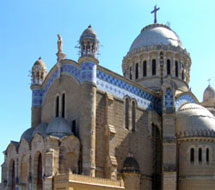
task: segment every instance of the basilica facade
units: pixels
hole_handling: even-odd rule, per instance
[[[177,34],[169,26],[155,23],[144,27],[133,42],[128,52],[123,59],[122,64],[123,76],[104,68],[96,57],[99,45],[99,41],[95,32],[90,25],[83,33],[79,39],[80,49],[80,57],[78,61],[67,59],[62,49],[62,38],[58,34],[58,43],[57,62],[48,73],[44,62],[41,57],[33,64],[31,86],[32,94],[31,125],[22,135],[19,142],[11,141],[4,153],[5,158],[2,167],[2,182],[0,186],[1,190],[77,190],[81,189],[114,190],[122,189],[129,190],[190,190],[215,189],[215,91],[210,85],[205,89],[203,102],[199,102],[189,88],[191,61],[190,55],[183,46]]]

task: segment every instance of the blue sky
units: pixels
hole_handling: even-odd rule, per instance
[[[215,88],[215,67],[214,54],[215,34],[214,36],[215,26],[214,22],[215,14],[214,8],[215,2],[212,0],[182,0],[178,1],[168,0],[110,0],[106,1],[96,0],[60,0],[35,0],[12,0],[1,2],[0,11],[0,60],[1,72],[0,79],[1,83],[0,104],[1,131],[0,136],[0,165],[3,161],[3,152],[11,140],[18,141],[23,131],[30,127],[31,120],[31,97],[29,72],[34,62],[41,56],[49,70],[53,67],[56,62],[57,42],[57,34],[61,35],[63,39],[63,49],[69,59],[77,60],[79,55],[76,46],[80,36],[84,29],[91,23],[98,36],[101,43],[99,59],[102,66],[121,74],[121,65],[123,56],[125,56],[132,42],[144,26],[153,23],[153,17],[150,13],[156,3],[161,8],[158,14],[158,23],[166,24],[168,21],[172,29],[179,35],[183,45],[190,53],[192,58],[191,77],[190,88],[201,102],[204,89],[208,86],[207,78],[212,78],[211,85]]]

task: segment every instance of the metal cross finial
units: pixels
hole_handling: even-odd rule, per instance
[[[161,9],[158,7],[158,9],[156,4],[154,7],[154,10],[152,11],[151,12],[152,15],[154,12],[154,24],[158,23],[157,22],[157,11]]]
[[[210,77],[207,81],[209,82],[209,87],[210,85],[211,79]]]

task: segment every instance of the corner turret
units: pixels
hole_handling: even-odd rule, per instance
[[[31,84],[31,86],[37,85],[41,85],[43,82],[46,76],[47,72],[47,70],[45,64],[40,56],[39,58],[34,64],[32,68],[31,75],[32,79]]]
[[[90,25],[82,34],[79,41],[81,51],[81,55],[78,61],[80,65],[80,70],[81,92],[81,101],[83,104],[80,111],[81,115],[80,126],[80,136],[82,144],[82,162],[84,163],[82,167],[83,169],[83,174],[88,175],[94,177],[95,175],[95,144],[96,132],[95,128],[96,124],[96,79],[97,66],[99,62],[96,56],[97,51],[99,42],[95,32]]]
[[[32,127],[36,127],[41,121],[41,112],[42,98],[43,94],[42,85],[45,79],[47,74],[47,70],[45,64],[42,59],[41,56],[34,64],[32,68],[31,75],[31,81],[32,99],[32,113],[31,117],[32,117],[31,121],[31,125]]]
[[[92,57],[96,57],[96,54],[98,50],[99,41],[95,32],[92,28],[90,24],[88,27],[82,34],[79,41],[81,50],[81,57],[86,56]]]

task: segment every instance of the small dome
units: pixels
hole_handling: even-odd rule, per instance
[[[82,34],[79,41],[81,52],[81,56],[97,57],[96,56],[96,55],[98,48],[99,41],[95,32],[92,28],[90,24],[88,27]]]
[[[171,30],[168,26],[160,24],[151,24],[153,25],[149,25],[143,28],[141,32],[134,41],[131,46],[129,52],[131,52],[134,50],[139,49],[143,47],[151,46],[156,45],[169,45],[182,48],[183,49],[184,49],[178,36],[175,32]]]
[[[41,57],[39,57],[39,59],[34,63],[33,68],[36,67],[40,66],[41,67],[46,68],[45,64]]]
[[[72,133],[71,128],[66,120],[61,117],[57,117],[53,119],[49,124],[46,131],[46,134],[49,135],[60,137],[67,136],[67,135],[71,135]]]
[[[192,103],[187,103],[182,106],[179,110],[176,115],[176,130],[178,135],[181,136],[214,136],[215,134],[215,117],[205,108],[203,106]]]
[[[125,162],[124,160],[123,168],[121,172],[124,173],[138,173],[140,172],[139,165],[135,158],[130,154],[127,158],[126,156]]]
[[[208,86],[205,90],[203,96],[203,102],[214,101],[215,103],[215,92],[214,88],[209,85]]]
[[[32,136],[36,135],[37,133],[45,137],[46,136],[46,132],[48,124],[46,123],[42,123],[38,125],[34,130]]]
[[[95,31],[92,29],[91,25],[89,25],[87,29],[85,29],[80,38],[80,45],[83,41],[90,42],[98,42],[97,36]]]
[[[32,79],[31,79],[32,81],[32,85],[41,85],[43,82],[46,76],[47,72],[47,70],[45,64],[41,58],[41,56],[34,64],[32,68],[32,73],[31,71],[32,77],[31,75]]]
[[[30,128],[25,131],[24,132],[21,137],[20,140],[21,142],[22,139],[26,139],[29,143],[32,139],[32,135],[34,130],[34,128]]]
[[[93,30],[91,25],[89,25],[87,29],[84,29],[86,30],[82,33],[85,34],[92,34],[96,35],[96,32]]]

